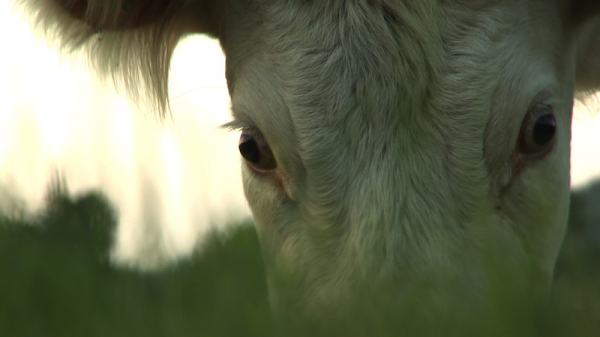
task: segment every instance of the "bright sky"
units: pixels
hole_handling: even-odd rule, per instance
[[[229,104],[224,75],[224,58],[216,41],[198,37],[186,40],[178,47],[172,64],[171,101],[176,125],[170,124],[166,129],[158,126],[152,114],[139,111],[110,87],[93,78],[84,66],[61,63],[56,52],[34,38],[27,25],[12,13],[6,0],[0,0],[0,40],[5,47],[0,55],[0,134],[0,200],[4,190],[16,191],[34,209],[42,204],[46,184],[56,168],[63,171],[74,194],[101,187],[120,213],[120,243],[116,252],[120,258],[131,259],[157,242],[148,242],[161,236],[159,244],[174,255],[185,254],[192,248],[200,234],[213,226],[247,218],[249,214],[242,192],[236,134],[229,134],[214,128],[229,120]],[[600,175],[600,112],[594,118],[579,105],[573,125],[572,150],[572,186],[577,187]],[[162,229],[164,235],[151,237],[149,226]]]
[[[174,56],[170,88],[171,104],[175,121],[164,127],[159,126],[153,114],[137,109],[125,99],[117,95],[110,84],[105,85],[93,77],[84,66],[61,62],[57,53],[36,39],[18,15],[12,14],[6,0],[0,0],[0,40],[5,47],[0,55],[0,134],[0,202],[2,190],[17,192],[33,210],[42,206],[47,183],[57,169],[64,173],[71,191],[76,194],[92,189],[101,189],[118,209],[120,220],[117,256],[128,260],[151,251],[157,244],[172,255],[186,254],[206,230],[250,217],[241,183],[240,158],[237,148],[239,135],[219,130],[218,126],[229,121],[229,101],[224,74],[224,58],[216,41],[199,37],[182,41]],[[163,231],[162,235],[148,235],[158,228]]]

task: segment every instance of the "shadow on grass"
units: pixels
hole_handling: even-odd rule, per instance
[[[35,337],[108,336],[112,337],[127,336],[272,336],[276,334],[269,309],[264,268],[255,231],[251,223],[240,224],[229,231],[212,233],[205,241],[202,249],[189,258],[158,272],[144,272],[112,266],[107,258],[116,224],[114,212],[104,197],[96,192],[74,199],[67,198],[59,186],[49,196],[47,210],[35,219],[25,220],[19,217],[0,217],[0,336]],[[553,292],[546,312],[536,320],[535,328],[521,331],[523,336],[600,336],[600,247],[591,234],[600,223],[594,223],[600,199],[594,195],[600,191],[598,183],[595,188],[573,195],[571,226],[558,262]],[[411,333],[411,335],[431,335],[432,330],[422,333]],[[439,330],[434,335],[450,335]],[[499,331],[490,335],[503,335]]]

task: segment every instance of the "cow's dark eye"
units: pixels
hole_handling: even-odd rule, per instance
[[[269,171],[274,169],[278,166],[268,143],[261,137],[246,133],[242,133],[239,142],[239,151],[242,156],[252,168],[258,171]]]
[[[537,106],[527,116],[521,129],[519,148],[520,153],[527,156],[541,156],[546,154],[553,146],[557,127],[555,116],[553,110],[550,106]]]

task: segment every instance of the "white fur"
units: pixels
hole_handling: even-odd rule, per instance
[[[243,129],[259,129],[271,146],[279,166],[275,182],[244,167],[245,193],[254,215],[266,261],[273,304],[281,310],[298,305],[307,313],[336,312],[359,297],[359,293],[381,292],[396,302],[406,301],[425,287],[423,307],[442,306],[439,298],[450,293],[472,300],[486,297],[494,280],[487,265],[490,258],[509,270],[523,270],[523,288],[534,297],[547,291],[566,225],[569,199],[569,149],[571,114],[576,79],[581,90],[593,90],[598,84],[598,29],[592,15],[585,15],[587,22],[575,21],[583,15],[568,17],[577,1],[521,1],[325,0],[319,1],[257,0],[249,7],[242,1],[230,0],[214,5],[216,27],[207,30],[218,35],[227,56],[227,75],[234,116]],[[48,1],[36,0],[32,5],[35,21],[48,31],[58,34],[63,45],[69,48],[87,47],[97,69],[123,80],[124,87],[135,95],[141,82],[157,107],[166,108],[166,83],[169,55],[179,37],[189,32],[189,12],[185,8],[209,8],[211,1],[172,1],[174,10],[156,19],[156,24],[129,31],[101,32],[102,41],[95,40],[92,28],[60,13]],[[558,126],[555,148],[546,156],[527,162],[525,170],[517,171],[513,166],[520,129],[530,107],[540,104],[553,106]],[[105,20],[110,23],[116,12],[106,11]]]

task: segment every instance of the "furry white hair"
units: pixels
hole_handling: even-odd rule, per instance
[[[162,117],[168,111],[167,84],[170,56],[179,38],[190,33],[208,33],[219,38],[227,59],[226,73],[234,117],[253,151],[243,167],[245,192],[255,220],[267,267],[272,304],[277,310],[295,309],[318,320],[342,313],[353,301],[370,310],[361,300],[374,298],[365,294],[379,293],[385,303],[403,303],[426,285],[419,307],[452,310],[444,295],[474,303],[486,297],[494,283],[487,264],[489,254],[503,263],[504,271],[524,270],[522,288],[530,299],[547,293],[567,222],[569,198],[569,144],[574,92],[594,90],[600,86],[600,6],[589,0],[222,0],[22,0],[36,26],[68,52],[83,50],[95,70],[109,76],[126,92],[157,107]],[[260,168],[260,156],[265,156],[272,165]]]
[[[197,32],[197,25],[194,21],[199,6],[192,1],[178,0],[165,2],[157,1],[114,0],[59,0],[55,1],[39,0],[28,0],[18,2],[31,19],[34,29],[59,48],[65,54],[84,57],[95,72],[112,80],[117,88],[123,91],[135,101],[154,109],[162,119],[169,112],[168,94],[168,81],[171,56],[179,40],[186,35]],[[145,21],[145,17],[128,16],[123,14],[126,9],[134,10],[137,5],[146,17],[153,13],[152,20]]]

